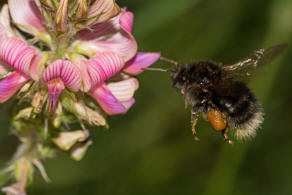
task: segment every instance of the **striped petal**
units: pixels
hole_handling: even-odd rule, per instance
[[[116,98],[121,102],[126,102],[132,99],[136,90],[138,89],[139,85],[139,83],[137,79],[134,78],[130,78],[125,80],[117,82],[112,82],[108,84],[107,83],[107,87]]]
[[[108,53],[102,53],[98,54],[88,61],[87,64],[88,73],[91,79],[91,83],[93,87],[97,84],[100,84],[114,75],[121,70],[124,65],[124,64],[121,58],[117,55],[114,53],[110,52]]]
[[[35,35],[38,33],[44,32],[45,31],[45,27],[42,21],[41,17],[41,13],[34,0],[8,0],[8,4],[11,16],[13,20],[18,26],[21,30],[30,34]]]
[[[35,53],[35,49],[34,48],[27,45],[26,42],[17,38],[4,38],[0,43],[0,58],[9,65],[13,67],[17,70],[28,75],[31,61]]]
[[[156,62],[160,57],[160,53],[155,53],[139,52],[134,58],[127,62],[124,69],[122,70],[126,73],[134,75],[140,74],[143,70],[142,69],[150,66]]]
[[[0,81],[0,103],[2,103],[6,101],[16,93],[29,79],[28,77],[21,73],[17,71],[15,71],[8,76],[1,80]]]
[[[91,91],[91,94],[94,98],[99,104],[106,113],[110,115],[116,115],[125,113],[127,110],[127,108],[121,103],[120,102],[105,85],[95,86]]]
[[[134,105],[135,101],[135,100],[136,99],[132,98],[130,100],[123,102],[121,102],[126,109],[128,110]]]
[[[96,0],[90,7],[87,16],[88,18],[95,17],[95,16],[98,18],[96,22],[95,23],[105,22],[106,21],[117,14],[118,14],[119,10],[119,8],[117,4],[116,5],[115,0]]]
[[[71,90],[75,92],[79,90],[81,87],[81,76],[79,68],[69,61],[59,60],[57,60],[51,64],[43,71],[41,81],[47,83],[54,79],[60,78],[65,85],[67,87]]]
[[[9,37],[13,37],[15,34],[11,26],[10,20],[9,9],[7,4],[5,4],[2,8],[0,14],[0,24],[4,27],[5,31],[5,34]],[[0,38],[1,40],[1,36]]]
[[[72,54],[70,59],[71,59],[74,64],[78,66],[81,74],[82,81],[82,85],[81,90],[85,92],[87,92],[91,89],[92,85],[92,81],[88,72],[88,61],[84,56],[77,54]]]
[[[121,19],[124,13],[124,12],[115,17],[110,20],[110,21],[100,24],[94,26],[92,31],[88,30],[81,31],[78,36],[81,41],[77,46],[82,50],[89,52],[93,52],[97,53],[104,52],[114,52],[118,54],[125,62],[129,60],[134,57],[137,51],[137,44],[135,39],[130,32],[127,31],[121,24]]]
[[[48,53],[38,52],[33,58],[31,62],[30,68],[29,72],[32,79],[36,81],[39,81],[41,77],[41,75],[45,67],[45,64],[48,58]]]

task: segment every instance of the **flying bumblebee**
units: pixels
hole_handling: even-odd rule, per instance
[[[191,123],[192,131],[195,140],[199,140],[197,135],[196,126],[199,116],[205,118],[213,127],[217,131],[221,131],[224,140],[230,144],[234,143],[228,137],[229,129],[237,139],[242,139],[256,136],[256,131],[260,126],[264,119],[264,113],[260,103],[252,91],[247,86],[243,81],[253,73],[256,68],[267,63],[280,54],[288,45],[282,44],[265,49],[261,49],[254,52],[249,56],[232,65],[228,65],[224,66],[212,61],[198,61],[188,64],[181,64],[163,57],[160,59],[175,64],[175,67],[170,70],[174,88],[178,89],[184,97],[186,104],[191,106]]]

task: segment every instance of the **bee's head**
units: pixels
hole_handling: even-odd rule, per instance
[[[178,66],[171,70],[171,77],[173,82],[173,86],[178,89],[182,89],[184,86],[187,80],[187,75],[188,77],[187,70],[188,72],[187,66],[183,65],[179,65],[181,66]]]

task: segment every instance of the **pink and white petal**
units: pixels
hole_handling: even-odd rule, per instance
[[[81,75],[82,81],[82,85],[81,90],[85,92],[87,92],[91,89],[92,85],[92,81],[90,76],[88,72],[88,61],[84,56],[77,54],[72,54],[70,59],[71,59],[74,64],[79,68]]]
[[[14,95],[29,79],[27,76],[17,71],[15,71],[8,76],[1,80],[0,81],[0,103],[2,103],[6,101]]]
[[[126,11],[122,13],[120,20],[120,25],[126,30],[130,33],[132,32],[134,18],[134,14],[132,12]]]
[[[146,68],[150,66],[160,59],[160,53],[159,53],[139,52],[134,58],[127,62],[124,69],[123,70],[124,72],[129,74],[136,75],[140,74],[143,70],[143,68]]]
[[[56,78],[56,79],[51,80],[47,82],[48,86],[49,96],[49,105],[51,110],[52,110],[56,107],[57,103],[57,101],[61,93],[65,88],[65,86],[63,82],[60,78]]]
[[[91,60],[87,61],[87,68],[92,82],[92,86],[103,83],[103,82],[111,77],[117,73],[123,68],[124,64],[123,60],[116,54],[112,52],[103,52],[105,53],[100,53],[94,56]]]
[[[0,40],[3,38],[5,38],[6,32],[6,31],[3,25],[2,26],[0,22]]]
[[[78,47],[85,51],[98,53],[103,52],[114,52],[118,54],[125,62],[129,60],[134,57],[137,51],[137,44],[135,39],[132,34],[125,29],[120,23],[120,20],[124,12],[123,12],[106,23],[99,24],[94,26],[92,31],[88,30],[82,31],[78,34],[79,39],[82,40],[78,43]]]
[[[11,37],[15,36],[15,34],[10,22],[11,22],[10,18],[9,9],[7,4],[5,4],[2,8],[0,14],[0,24],[4,27],[6,36]]]
[[[20,39],[16,38],[4,38],[0,43],[0,58],[9,65],[13,67],[17,70],[28,75],[29,75],[29,70],[31,61],[34,56],[35,52],[34,48],[27,45],[26,42]]]
[[[30,76],[33,80],[38,81],[40,80],[41,76],[42,73],[45,67],[45,64],[48,59],[48,53],[40,52],[38,52],[33,58],[31,62],[30,69]]]
[[[125,80],[117,82],[112,82],[108,84],[107,83],[107,87],[117,99],[121,102],[126,102],[133,98],[135,92],[138,88],[139,87],[139,83],[137,79],[134,78],[130,78]]]
[[[110,115],[116,115],[125,113],[127,110],[127,108],[122,104],[119,101],[111,92],[105,85],[95,86],[91,91],[91,94],[93,97],[99,104],[106,113]]]
[[[125,102],[122,102],[122,103],[127,110],[128,110],[134,105],[135,101],[134,97],[133,99],[132,97],[131,99]]]
[[[28,34],[36,35],[45,31],[45,27],[42,21],[42,18],[41,13],[38,7],[35,2],[35,0],[8,0],[8,4],[11,16],[13,20],[16,24],[19,24],[18,27],[25,32],[30,33]]]
[[[41,80],[46,83],[54,79],[61,78],[61,79],[64,83],[66,87],[73,91],[78,91],[81,87],[81,74],[79,68],[69,61],[60,60],[56,60],[45,69],[42,74]]]
[[[98,17],[98,20],[95,22],[98,23],[104,22],[106,21],[117,14],[119,9],[119,8],[115,2],[115,0],[96,0],[89,8],[89,10],[87,16],[88,18],[93,17]]]

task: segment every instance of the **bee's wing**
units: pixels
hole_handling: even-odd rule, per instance
[[[232,75],[236,78],[245,78],[251,75],[257,68],[262,66],[266,64],[275,58],[280,54],[286,49],[288,45],[286,44],[279,44],[281,45],[276,45],[265,49],[261,49],[253,52],[250,56],[241,60],[235,64],[222,67],[223,69]]]

